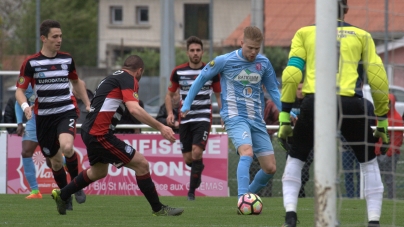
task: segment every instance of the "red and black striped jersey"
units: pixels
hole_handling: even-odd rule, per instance
[[[91,106],[90,111],[85,120],[82,126],[82,130],[92,135],[104,135],[110,133],[110,130],[114,131],[116,126],[121,119],[126,109],[125,102],[132,101],[139,101],[138,92],[139,87],[137,79],[124,70],[119,70],[102,80],[96,89],[95,94],[91,102]]]
[[[212,90],[215,92],[221,92],[220,81],[220,76],[216,75],[210,80],[206,82],[196,96],[192,103],[190,110],[185,118],[180,118],[180,123],[183,124],[190,122],[197,122],[204,121],[211,122],[211,98]],[[170,84],[168,90],[175,93],[179,87],[180,91],[181,100],[184,101],[192,84],[198,76],[205,65],[205,62],[199,69],[194,69],[189,66],[189,63],[185,63],[180,65],[173,69],[170,78]]]
[[[34,112],[39,116],[43,116],[63,113],[70,110],[75,109],[77,110],[77,106],[76,101],[71,91],[69,80],[77,80],[78,77],[73,59],[69,53],[61,52],[57,52],[56,56],[51,58],[45,56],[40,52],[28,57],[21,66],[20,73],[16,86],[23,89],[27,89],[29,84],[31,83],[35,96],[36,96]]]

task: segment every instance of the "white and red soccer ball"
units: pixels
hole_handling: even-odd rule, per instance
[[[247,215],[256,215],[260,214],[263,208],[263,204],[261,199],[258,195],[251,193],[247,193],[245,194],[239,198],[237,206],[238,206],[238,210],[240,214]]]

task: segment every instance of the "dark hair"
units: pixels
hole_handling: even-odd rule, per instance
[[[195,36],[191,36],[187,39],[186,44],[187,42],[186,46],[187,44],[187,50],[188,50],[190,45],[196,43],[196,44],[200,44],[203,50],[203,44],[200,38],[199,38]]]
[[[347,13],[348,5],[347,1],[349,0],[338,0],[338,18],[343,18],[343,16]]]
[[[47,37],[49,33],[51,28],[61,28],[60,23],[58,21],[47,19],[42,22],[40,26],[40,36],[43,36]]]
[[[130,56],[125,59],[127,60],[125,60],[122,68],[125,69],[132,70],[130,71],[136,70],[140,68],[144,68],[144,63],[142,59],[137,55],[130,55]]]

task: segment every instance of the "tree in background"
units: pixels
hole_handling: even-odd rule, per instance
[[[285,49],[280,47],[265,47],[263,52],[270,61],[273,67],[278,78],[280,78],[285,67],[286,67],[288,60],[288,50]]]
[[[63,34],[62,50],[71,53],[75,60],[77,66],[96,66],[97,60],[97,36],[98,16],[97,12],[98,8],[98,1],[92,0],[81,1],[61,0],[41,0],[41,17],[40,21],[47,19],[52,19],[60,22]],[[21,10],[14,12],[13,16],[18,14],[20,18],[13,18],[17,25],[11,41],[11,49],[9,49],[7,54],[20,54],[29,55],[35,53],[36,43],[36,0],[23,0]]]
[[[2,69],[1,63],[4,56],[8,54],[12,48],[11,42],[14,32],[17,27],[18,21],[20,17],[20,11],[25,0],[1,0],[0,3],[0,69]]]

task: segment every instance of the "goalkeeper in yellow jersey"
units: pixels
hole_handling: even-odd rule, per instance
[[[387,76],[380,57],[376,54],[375,45],[370,34],[364,30],[351,25],[343,21],[345,15],[348,11],[347,0],[337,0],[339,17],[337,37],[339,49],[339,60],[337,78],[337,94],[339,106],[338,116],[341,121],[340,131],[348,143],[361,142],[351,146],[360,164],[361,170],[364,174],[364,194],[367,201],[368,227],[379,227],[383,194],[383,185],[381,180],[379,168],[374,151],[374,144],[377,138],[382,138],[384,144],[389,144],[389,139],[387,133],[388,122],[386,117],[389,102],[388,95],[389,90]],[[289,153],[282,180],[284,205],[286,214],[284,227],[296,227],[297,215],[296,214],[298,195],[301,184],[301,170],[314,144],[314,126],[315,122],[314,113],[315,85],[316,76],[315,67],[315,47],[316,25],[299,28],[292,40],[289,62],[282,75],[282,92],[281,96],[282,110],[279,116],[280,127],[278,134],[280,144],[285,147],[287,138],[293,137],[293,143]],[[365,73],[372,92],[377,120],[377,128],[374,134],[367,122],[365,102],[362,95],[361,86],[365,80]],[[298,85],[302,78],[304,82],[302,90],[304,97],[301,106],[301,113],[293,131],[290,125],[290,111],[295,100],[295,93]],[[305,76],[302,75],[305,68]]]

